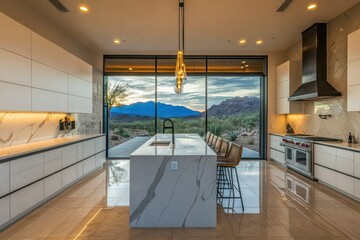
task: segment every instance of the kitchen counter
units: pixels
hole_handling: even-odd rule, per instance
[[[66,137],[56,138],[42,141],[19,145],[0,148],[0,162],[5,162],[17,158],[22,157],[40,152],[51,150],[51,149],[63,147],[68,145],[87,140],[99,137],[105,134],[88,134],[86,135],[78,135]]]
[[[206,144],[200,136],[195,134],[175,134],[175,148],[170,144],[166,146],[152,146],[153,141],[171,141],[171,134],[158,134],[145,143],[138,149],[130,155],[130,227],[216,227],[216,154]]]
[[[360,143],[354,143],[350,144],[344,141],[343,142],[331,141],[312,141],[316,144],[324,145],[333,147],[345,149],[355,151],[360,152]],[[282,136],[280,137],[286,136],[286,133],[269,133],[269,135]]]

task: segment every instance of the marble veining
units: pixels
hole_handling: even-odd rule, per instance
[[[155,191],[164,174],[166,166],[171,159],[172,158],[168,156],[164,156],[160,166],[153,181],[150,186],[145,197],[136,208],[130,216],[130,223],[131,223],[135,220],[139,220],[143,212],[147,207],[151,201],[155,198],[156,194]]]
[[[130,227],[214,227],[216,223],[216,156],[210,148],[206,153],[203,148],[204,141],[198,135],[188,134],[177,135],[175,141],[181,151],[175,151],[169,154],[168,150],[163,151],[159,150],[155,153],[149,150],[151,142],[155,139],[165,139],[169,136],[163,134],[159,134],[148,141],[130,156]],[[193,149],[190,150],[191,154],[184,152],[187,138],[191,138],[196,143],[191,145],[199,147],[198,152]],[[171,169],[171,162],[176,162],[178,166],[177,170]],[[159,148],[152,145],[151,148]],[[146,151],[149,155],[143,155]],[[181,142],[179,138],[183,138]],[[168,148],[168,146],[162,148]]]

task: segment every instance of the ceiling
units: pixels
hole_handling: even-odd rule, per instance
[[[283,14],[275,11],[285,0],[185,0],[185,54],[244,54],[252,52],[267,52],[284,50],[302,38],[300,33],[315,22],[327,22],[354,5],[360,0],[295,0]],[[88,48],[106,54],[174,54],[178,45],[178,0],[60,0],[71,11],[67,13],[60,13],[48,0],[40,0],[34,1],[22,0],[24,6],[40,15],[45,19],[77,39]],[[90,10],[87,14],[80,13],[78,9],[80,4],[86,4]],[[316,10],[308,11],[307,6],[310,2],[319,5]],[[119,38],[122,42],[116,46],[113,42],[114,38]],[[265,41],[260,47],[254,43],[259,39]],[[243,45],[238,44],[241,38],[247,39],[247,43]]]

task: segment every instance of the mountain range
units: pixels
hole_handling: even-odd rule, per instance
[[[125,105],[120,107],[113,107],[111,111],[111,117],[115,117],[121,115],[137,116],[154,117],[155,115],[155,104],[152,100],[147,102],[137,102],[129,105]],[[158,108],[158,117],[163,118],[171,118],[186,117],[190,117],[199,116],[202,112],[192,110],[183,106],[176,106],[159,102],[157,106]]]
[[[217,116],[230,115],[240,113],[251,113],[258,112],[260,108],[260,99],[256,97],[234,97],[223,101],[217,105],[212,105],[208,110],[208,116]],[[113,107],[111,110],[111,119],[129,119],[139,118],[144,119],[153,118],[155,115],[155,104],[152,100],[147,102],[137,102],[129,105],[125,105],[120,107]],[[195,111],[184,106],[176,106],[159,102],[158,105],[158,118],[172,118],[195,117],[200,117],[205,115],[205,112]]]

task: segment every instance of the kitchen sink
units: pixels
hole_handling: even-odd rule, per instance
[[[170,141],[154,141],[149,145],[152,146],[169,146],[170,145]]]

